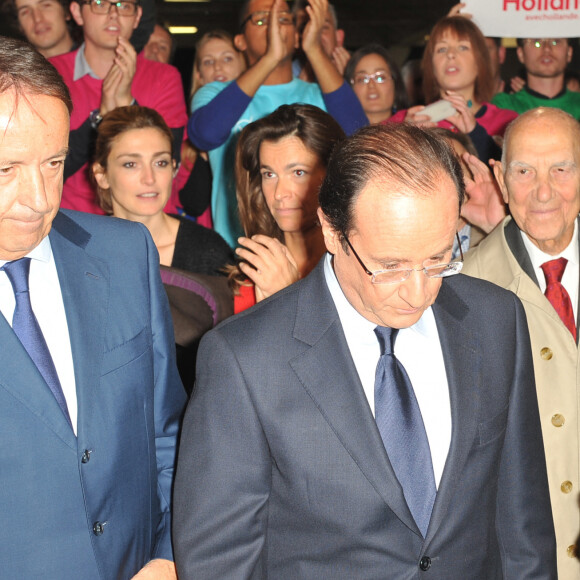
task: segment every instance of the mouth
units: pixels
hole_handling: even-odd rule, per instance
[[[450,66],[445,69],[445,73],[449,75],[452,75],[460,72],[460,70],[458,67],[454,66]]]
[[[226,76],[222,74],[221,74],[214,76],[214,81],[222,82],[226,82],[227,80]]]
[[[116,25],[110,25],[105,28],[106,33],[107,32],[113,34],[119,34],[120,32],[120,27]]]
[[[145,192],[147,193],[142,193],[137,195],[138,198],[143,199],[153,199],[159,197],[159,193],[157,192]]]

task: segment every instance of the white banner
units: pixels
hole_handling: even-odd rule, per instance
[[[556,38],[565,37],[572,38],[580,36],[580,0],[463,0],[466,5],[462,12],[473,14],[473,20],[480,28],[485,36],[527,38]]]

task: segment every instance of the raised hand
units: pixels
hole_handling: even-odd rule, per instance
[[[463,96],[453,91],[446,91],[444,99],[448,101],[453,105],[457,112],[458,113],[447,118],[447,120],[457,127],[462,133],[469,133],[475,129],[477,123],[473,109],[469,107],[467,102]]]
[[[421,113],[421,111],[426,107],[422,105],[417,105],[413,107],[410,107],[407,111],[404,121],[424,128],[429,128],[436,127],[437,123],[431,121],[429,116]]]

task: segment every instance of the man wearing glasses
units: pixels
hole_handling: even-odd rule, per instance
[[[199,350],[197,383],[184,420],[174,494],[174,552],[179,578],[230,579],[287,578],[343,580],[381,578],[434,578],[438,580],[556,579],[555,545],[528,332],[523,308],[516,296],[488,283],[458,275],[462,264],[450,258],[464,191],[461,169],[447,142],[415,126],[393,125],[368,127],[336,147],[320,192],[319,216],[328,252],[316,269],[306,278],[207,334]]]
[[[63,77],[70,91],[74,106],[71,118],[71,153],[74,157],[68,159],[65,177],[71,176],[65,181],[61,207],[94,213],[103,213],[97,203],[94,190],[88,179],[87,163],[89,159],[92,139],[100,121],[105,114],[117,107],[137,104],[155,109],[162,115],[174,134],[176,145],[175,150],[179,152],[187,117],[184,96],[180,74],[173,66],[145,59],[142,53],[138,55],[129,40],[140,21],[142,10],[139,0],[83,0],[70,2],[70,10],[73,18],[83,31],[84,42],[77,50],[51,59],[52,63]],[[82,148],[77,147],[79,142],[83,144]]]
[[[512,94],[499,93],[492,99],[492,103],[501,108],[511,109],[519,113],[541,106],[559,108],[567,112],[580,121],[580,93],[569,91],[565,85],[565,71],[567,64],[571,62],[573,49],[566,38],[527,38],[518,40],[517,55],[526,70],[527,82],[523,89]]]
[[[188,136],[197,147],[208,152],[213,175],[212,190],[212,215],[214,227],[232,247],[236,247],[238,237],[243,234],[239,220],[233,171],[235,147],[239,133],[248,124],[269,114],[284,104],[307,103],[328,111],[341,125],[348,135],[368,122],[356,96],[340,74],[322,47],[321,32],[328,7],[328,0],[310,0],[307,9],[310,18],[302,36],[302,46],[319,83],[308,83],[293,77],[292,62],[294,51],[299,43],[294,18],[285,0],[245,0],[240,13],[240,33],[235,36],[235,46],[245,55],[249,68],[236,80],[229,83],[214,82],[201,88],[193,99],[193,113],[188,124]]]

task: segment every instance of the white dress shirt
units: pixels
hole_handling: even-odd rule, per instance
[[[578,239],[578,224],[576,219],[574,225],[574,232],[570,243],[560,254],[552,256],[543,252],[533,243],[523,231],[519,231],[531,261],[541,292],[545,293],[547,284],[541,265],[546,262],[564,257],[568,260],[561,282],[568,293],[571,300],[574,314],[574,320],[578,320],[578,305],[580,266]]]
[[[27,255],[31,260],[29,280],[29,289],[32,308],[39,324],[51,354],[67,404],[69,413],[75,434],[77,427],[77,407],[76,386],[74,374],[74,367],[67,322],[58,275],[49,239],[45,237],[38,246]],[[12,286],[5,272],[0,270],[0,311],[11,326],[15,307],[15,298]],[[0,268],[7,262],[0,260]]]
[[[435,320],[432,309],[428,308],[416,324],[408,328],[399,331],[395,345],[395,354],[407,372],[413,387],[423,419],[430,447],[436,484],[438,488],[449,449],[451,436],[451,415],[448,384],[441,347]],[[371,410],[374,416],[374,390],[376,369],[380,355],[380,346],[374,330],[377,325],[363,317],[348,301],[341,289],[332,266],[332,256],[327,254],[324,265],[326,282],[338,312],[347,343]]]

